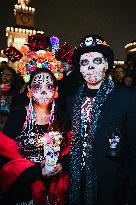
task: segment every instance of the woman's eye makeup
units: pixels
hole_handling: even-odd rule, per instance
[[[39,90],[43,87],[39,84],[33,84],[32,86],[32,90]]]
[[[47,88],[50,90],[54,90],[54,86],[52,85],[47,85]]]
[[[40,84],[34,84],[30,87],[32,87],[32,90],[41,90],[42,89],[42,85]],[[54,85],[48,84],[45,86],[45,89],[47,89],[51,91],[54,91]]]

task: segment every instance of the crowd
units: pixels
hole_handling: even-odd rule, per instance
[[[17,72],[5,62],[1,62],[0,73],[0,185],[0,204],[3,205],[112,205],[136,205],[136,96],[136,71],[135,60],[127,59],[124,65],[120,65],[114,66],[114,53],[108,42],[101,35],[90,34],[83,37],[76,48],[72,48],[66,43],[60,46],[58,37],[48,37],[44,34],[36,34],[28,37],[28,44],[23,46],[17,53],[20,59],[12,55],[11,49],[7,50],[9,60],[16,60],[19,64]]]

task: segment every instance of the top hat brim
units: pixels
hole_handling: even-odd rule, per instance
[[[108,46],[102,45],[98,45],[97,43],[97,45],[82,47],[80,47],[76,49],[75,50],[72,57],[72,62],[74,66],[79,68],[80,66],[79,62],[80,60],[80,56],[85,53],[92,52],[98,52],[103,54],[106,58],[108,62],[108,69],[111,69],[113,67],[114,63],[114,54],[112,49]]]

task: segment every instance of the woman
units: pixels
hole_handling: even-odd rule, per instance
[[[12,108],[12,103],[17,93],[19,92],[17,80],[17,75],[14,69],[8,66],[2,70],[0,86],[0,129],[2,129],[10,112],[13,107]]]
[[[24,61],[20,65],[20,71],[24,79],[28,84],[28,96],[30,100],[29,105],[14,111],[10,117],[9,117],[1,135],[4,142],[1,141],[1,145],[3,152],[0,154],[3,156],[1,164],[1,180],[4,184],[3,189],[2,201],[1,204],[20,204],[18,205],[29,204],[41,205],[48,204],[54,205],[56,204],[61,205],[65,204],[65,198],[68,186],[68,176],[65,171],[66,165],[65,167],[66,156],[69,151],[68,127],[65,120],[64,109],[60,108],[60,98],[56,99],[58,96],[57,80],[60,80],[63,76],[63,69],[59,61],[56,60],[54,54],[47,49],[38,50],[37,47],[35,52],[33,48],[28,52]],[[40,45],[39,40],[44,38],[48,43],[49,39],[43,34],[38,36],[38,45]],[[7,141],[10,146],[13,142],[13,145],[5,148],[3,144]],[[6,162],[10,164],[10,170],[6,168]],[[8,185],[4,182],[8,180]],[[60,155],[59,152],[59,144],[60,146]],[[34,37],[33,41],[37,36],[32,36]],[[47,48],[48,44],[47,42],[46,47]],[[4,176],[6,180],[4,181]]]

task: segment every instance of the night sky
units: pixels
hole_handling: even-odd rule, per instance
[[[87,34],[96,33],[101,35],[109,42],[115,53],[116,59],[125,60],[125,51],[124,47],[127,43],[131,41],[136,40],[136,0],[86,0],[68,0],[70,1],[62,0],[31,0],[30,6],[36,8],[35,25],[35,30],[43,30],[49,36],[59,36],[61,44],[67,41],[71,47],[78,46],[80,40],[83,36]],[[7,26],[15,26],[15,21],[13,12],[14,6],[18,1],[16,0],[1,0],[0,7],[0,49],[4,49],[6,45],[6,41],[5,32]]]

